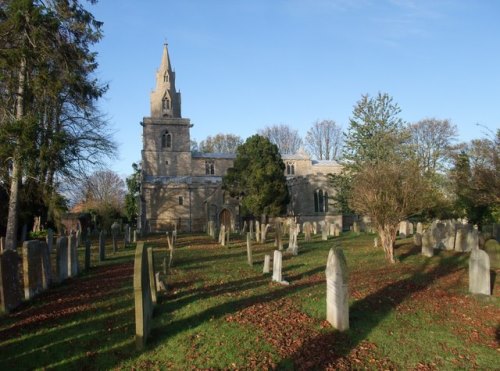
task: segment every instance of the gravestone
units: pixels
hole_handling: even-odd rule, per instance
[[[136,243],[137,241],[137,230],[135,229],[134,228],[132,237],[133,239],[133,243]]]
[[[455,223],[449,220],[448,219],[445,223],[444,234],[442,242],[444,245],[445,250],[452,251],[455,249],[456,236],[457,232],[457,227]]]
[[[270,271],[270,256],[271,255],[267,254],[264,256],[264,260],[263,273],[269,273]]]
[[[464,251],[468,252],[479,248],[479,243],[478,230],[476,229],[473,229],[469,230],[466,236],[466,250]]]
[[[253,240],[255,239],[254,230],[254,224],[252,220],[250,220],[249,223],[249,231],[251,235],[251,239]]]
[[[53,240],[54,242],[53,230],[50,228],[49,227],[47,231],[46,242],[48,247],[49,253],[51,253],[53,248]]]
[[[420,247],[422,246],[422,234],[418,232],[416,233],[415,233],[413,237],[414,243],[415,246]]]
[[[247,233],[247,261],[250,267],[251,266],[252,268],[253,264],[252,249],[251,242],[251,238],[250,233]]]
[[[328,228],[328,232],[329,236],[335,236],[335,232],[336,228],[335,224],[331,223],[328,222],[327,224]]]
[[[90,237],[85,240],[85,271],[87,271],[90,269],[91,253],[91,246]]]
[[[43,275],[42,258],[40,244],[38,240],[34,240],[30,241],[25,241],[22,246],[23,266],[24,295],[26,300],[29,300],[43,291]]]
[[[480,294],[491,295],[490,266],[489,256],[485,251],[477,249],[473,249],[470,256],[469,263],[469,292],[476,294]]]
[[[341,233],[341,229],[339,225],[335,224],[334,225],[334,235],[335,237],[339,237]]]
[[[377,248],[378,246],[378,237],[375,237],[374,240],[374,247]]]
[[[155,274],[153,249],[150,247],[151,248],[147,248],[148,268],[149,276],[149,280],[151,293],[151,297],[153,305],[157,305],[157,292]]]
[[[311,238],[312,226],[310,222],[305,222],[303,226],[303,229],[305,237],[304,238],[305,242],[310,242],[311,240]]]
[[[322,239],[323,241],[327,241],[328,239],[328,231],[327,226],[326,224],[322,226]]]
[[[315,220],[312,224],[312,231],[315,236],[318,232],[318,225],[316,221]]]
[[[260,229],[260,225],[259,221],[255,221],[255,234],[256,242],[260,243],[261,234]]]
[[[353,232],[356,233],[360,233],[360,227],[358,223],[359,222],[354,221],[356,222],[353,222]]]
[[[61,282],[67,279],[69,275],[68,272],[68,237],[61,237],[57,239],[56,246],[56,269],[57,273],[58,281]]]
[[[219,240],[222,246],[226,246],[226,229],[225,225],[222,225],[221,228],[220,233]]]
[[[423,233],[423,224],[420,222],[418,222],[416,228],[416,233],[424,234]]]
[[[105,239],[103,231],[102,230],[99,234],[99,260],[100,262],[104,261],[106,257],[105,250]]]
[[[414,224],[410,222],[408,222],[408,231],[409,235],[414,235]]]
[[[262,225],[261,230],[261,243],[266,243],[267,235],[268,231],[270,227],[270,225],[268,224],[264,225]]]
[[[19,273],[19,263],[21,259],[16,251],[11,249],[7,249],[0,254],[0,304],[2,311],[9,313],[10,312],[20,305],[22,298],[22,294]]]
[[[455,251],[462,252],[466,251],[467,247],[467,231],[463,228],[458,228],[456,234],[455,242],[455,246],[454,247]]]
[[[296,225],[292,225],[291,227],[290,225],[289,240],[289,245],[287,249],[287,252],[289,252],[293,255],[298,255],[298,244],[297,240],[298,232]]]
[[[490,239],[484,243],[484,250],[488,255],[490,259],[490,268],[494,270],[500,269],[500,244],[494,239]]]
[[[288,282],[283,280],[282,277],[282,252],[278,250],[274,250],[273,263],[273,268],[272,281],[282,284],[288,285]]]
[[[137,244],[134,260],[134,292],[135,314],[135,341],[137,350],[143,350],[150,332],[154,306],[152,299],[151,286],[149,280],[150,275],[148,267],[149,267],[147,255],[147,251],[144,247],[144,243],[141,242]]]
[[[118,248],[117,244],[118,242],[118,237],[120,230],[120,226],[118,222],[114,222],[111,227],[112,240],[113,252],[114,253],[116,253]]]
[[[42,261],[41,260],[42,268],[42,289],[47,290],[52,283],[52,269],[51,265],[50,252],[48,246],[46,242],[40,242],[41,257]]]
[[[422,236],[422,239],[421,244],[422,248],[421,252],[423,256],[432,257],[434,254],[434,247],[432,235],[430,231],[426,231]]]
[[[275,247],[277,247],[279,251],[283,250],[282,228],[282,227],[280,222],[276,222],[275,227]]]
[[[4,237],[0,237],[0,252],[1,254],[4,250],[5,243],[5,239]]]
[[[74,277],[78,275],[79,269],[78,264],[78,260],[77,241],[76,236],[72,235],[73,236],[69,236],[68,243],[68,262],[67,260],[68,268],[68,273],[69,277]]]
[[[328,257],[326,271],[327,291],[326,295],[327,309],[327,320],[332,326],[340,331],[344,331],[349,329],[348,276],[347,263],[342,249],[338,247],[334,247],[330,249]]]

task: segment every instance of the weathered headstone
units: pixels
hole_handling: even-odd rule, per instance
[[[442,241],[444,245],[445,250],[451,251],[455,249],[456,236],[457,232],[457,227],[455,223],[449,220],[448,219],[445,223],[444,234]]]
[[[151,297],[153,305],[157,305],[157,292],[155,275],[153,250],[150,246],[147,250],[148,265],[149,279],[151,293]]]
[[[374,247],[377,248],[378,246],[378,237],[375,237],[374,240]]]
[[[323,241],[327,241],[328,239],[328,231],[327,226],[325,223],[322,227],[322,239]]]
[[[261,243],[265,243],[267,238],[267,234],[270,227],[270,225],[268,224],[263,224],[261,228]]]
[[[408,231],[409,235],[414,235],[414,224],[410,222],[408,222]]]
[[[414,243],[415,246],[420,247],[422,246],[422,234],[418,232],[416,233],[415,233],[413,237]]]
[[[466,238],[466,251],[468,252],[479,248],[479,242],[478,233],[477,229],[472,229],[468,231]]]
[[[469,292],[476,294],[480,294],[491,295],[490,266],[489,256],[485,251],[477,249],[473,249],[470,256],[469,263]]]
[[[155,277],[156,287],[158,292],[163,292],[167,291],[167,284],[166,284],[164,275],[162,275],[162,272],[157,272],[155,273]]]
[[[17,252],[11,249],[5,249],[0,255],[0,308],[7,313],[18,307],[21,302],[22,294],[19,273],[19,266],[20,258]]]
[[[467,231],[463,228],[458,228],[456,234],[454,250],[460,252],[465,252],[467,248]]]
[[[344,331],[349,329],[349,310],[348,279],[348,273],[346,260],[341,248],[337,247],[330,248],[330,250],[327,262],[326,272],[327,290],[326,298],[327,306],[327,320],[334,327],[340,331]]]
[[[23,264],[24,295],[26,300],[29,300],[43,291],[43,272],[41,250],[39,240],[33,240],[31,241],[25,241],[22,246]]]
[[[137,241],[137,231],[135,228],[133,231],[133,243],[136,243]]]
[[[354,221],[356,222],[353,222],[353,232],[356,233],[360,233],[360,227],[358,223],[359,222]]]
[[[310,242],[311,240],[311,238],[312,226],[310,222],[305,222],[303,226],[304,236],[305,234],[304,241],[306,242]]]
[[[135,251],[134,266],[134,291],[135,313],[135,336],[136,348],[141,351],[145,345],[150,332],[154,306],[152,299],[151,286],[149,280],[149,275],[147,251],[144,247],[144,242],[139,242]]]
[[[282,252],[278,250],[274,250],[273,263],[273,268],[272,281],[287,285],[288,283],[289,282],[283,280],[282,277]]]
[[[102,230],[99,234],[99,260],[100,262],[104,261],[106,257],[105,250],[105,237],[103,232]]]
[[[316,235],[318,232],[318,225],[316,221],[315,220],[312,224],[312,230],[314,235]]]
[[[260,243],[261,233],[260,229],[261,227],[259,221],[255,221],[255,232],[256,242]]]
[[[57,239],[56,246],[56,266],[58,281],[61,282],[67,279],[69,275],[68,272],[68,237],[61,237]]]
[[[419,223],[418,221],[416,229],[416,233],[424,234],[423,233],[423,225],[420,221]]]
[[[335,224],[334,225],[334,235],[335,237],[339,237],[341,233],[341,229],[339,225]]]
[[[251,242],[251,238],[250,233],[247,233],[247,261],[250,266],[253,266],[252,247]]]
[[[422,248],[421,252],[423,256],[432,257],[434,254],[433,246],[434,247],[432,235],[430,231],[428,229],[422,236],[422,242],[421,244]]]
[[[87,271],[90,269],[91,255],[91,243],[90,238],[87,238],[85,241],[85,271]]]
[[[298,248],[299,250],[297,238],[298,236],[298,229],[296,225],[292,225],[290,228],[289,237],[289,244],[287,250],[287,252],[289,252],[293,255],[298,255]]]
[[[270,271],[270,256],[271,255],[267,254],[264,256],[264,260],[263,273],[269,273]]]
[[[68,273],[69,277],[74,277],[78,275],[79,269],[78,264],[78,260],[77,241],[76,236],[72,235],[68,237],[68,259],[67,263],[68,267]]]

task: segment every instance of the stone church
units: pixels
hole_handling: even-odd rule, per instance
[[[190,146],[190,120],[181,116],[181,94],[176,89],[174,72],[171,65],[167,45],[165,45],[160,66],[156,74],[156,86],[150,97],[151,110],[150,117],[144,117],[141,123],[143,130],[142,173],[140,200],[139,227],[155,232],[165,231],[174,227],[181,231],[190,232],[206,231],[207,222],[213,220],[218,225],[223,224],[237,230],[242,223],[238,202],[221,189],[222,177],[233,164],[236,154],[214,153],[192,153]],[[342,217],[329,204],[328,199],[332,191],[328,186],[327,173],[338,173],[342,167],[335,161],[313,161],[303,150],[296,154],[282,156],[286,166],[285,170],[291,198],[288,208],[288,216],[295,216],[301,222],[328,219],[342,225]]]

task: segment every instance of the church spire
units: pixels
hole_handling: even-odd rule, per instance
[[[181,116],[180,101],[180,92],[177,92],[175,86],[175,72],[172,70],[168,50],[168,45],[166,42],[164,45],[161,64],[156,74],[156,88],[151,94],[151,117],[161,117],[180,118]]]

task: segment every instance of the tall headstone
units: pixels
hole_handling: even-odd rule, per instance
[[[22,299],[22,294],[19,273],[19,263],[21,259],[16,251],[11,249],[5,249],[0,255],[0,308],[7,313],[18,307]]]
[[[69,277],[73,277],[77,276],[79,271],[78,262],[77,239],[75,235],[70,235],[68,241],[68,262],[67,260],[68,267],[68,271]]]
[[[137,231],[135,228],[133,231],[133,243],[136,243],[137,241]]]
[[[377,248],[378,246],[378,237],[375,237],[374,240],[374,247]]]
[[[334,235],[335,237],[339,237],[341,233],[341,229],[339,225],[335,224],[334,225]]]
[[[256,226],[255,230],[256,242],[260,243],[261,234],[260,229],[260,225],[259,221],[255,221],[255,226]]]
[[[289,237],[289,245],[287,249],[287,253],[288,251],[294,255],[298,255],[298,248],[299,250],[297,238],[298,236],[298,229],[296,225],[292,225],[290,228]]]
[[[305,222],[303,228],[304,233],[305,237],[304,238],[305,242],[310,242],[311,240],[311,238],[312,226],[310,222]]]
[[[337,247],[330,248],[330,250],[327,262],[326,272],[327,290],[326,298],[327,306],[327,320],[334,327],[340,331],[344,331],[349,329],[349,310],[348,279],[348,273],[346,260],[341,248]]]
[[[354,223],[353,221],[353,232],[356,233],[360,233],[360,228],[359,223],[355,221]]]
[[[272,281],[277,282],[283,284],[288,284],[288,282],[284,281],[282,278],[282,252],[278,250],[274,250],[273,263],[273,268]]]
[[[271,255],[267,254],[264,256],[264,260],[263,273],[269,273],[270,271],[270,256]]]
[[[56,246],[56,266],[58,281],[61,282],[65,280],[69,277],[68,268],[68,237],[61,237],[57,239]]]
[[[224,224],[221,226],[220,235],[220,242],[222,246],[226,246],[226,228]]]
[[[144,247],[144,242],[139,242],[135,251],[134,266],[134,276],[133,280],[134,284],[135,320],[135,335],[136,347],[138,350],[142,350],[150,333],[152,319],[154,306],[152,299],[151,286],[149,280],[150,276],[148,266],[147,250]]]
[[[312,224],[312,231],[315,236],[318,232],[318,225],[316,221],[315,220]]]
[[[325,223],[322,227],[322,239],[323,241],[327,241],[328,239],[328,231],[327,226]]]
[[[421,222],[418,222],[417,225],[416,229],[416,233],[424,234],[423,233],[423,226]]]
[[[276,222],[275,227],[275,247],[277,247],[280,251],[283,250],[283,244],[282,231],[282,227],[281,222]]]
[[[422,236],[421,243],[422,248],[421,252],[423,256],[432,257],[434,254],[434,249],[433,237],[431,231],[427,230]]]
[[[469,263],[469,292],[476,294],[480,294],[491,295],[491,288],[490,263],[488,254],[485,251],[477,249],[473,249],[470,256]]]
[[[24,295],[26,300],[30,300],[35,296],[43,291],[43,271],[40,244],[38,240],[34,240],[30,241],[25,241],[22,246],[23,264]]]
[[[48,247],[49,253],[51,253],[53,248],[53,240],[54,242],[53,230],[50,228],[48,228],[47,233],[46,242]]]
[[[467,252],[472,251],[479,248],[479,240],[478,233],[477,229],[472,229],[468,231],[466,238],[466,250]]]
[[[270,227],[270,225],[268,224],[263,224],[261,228],[261,243],[265,243],[267,238],[267,234]]]
[[[252,248],[251,242],[251,238],[250,233],[247,233],[247,261],[249,265],[249,266],[253,266]]]
[[[99,260],[100,262],[104,261],[106,257],[105,254],[105,237],[103,232],[102,230],[99,234]]]
[[[420,247],[422,246],[422,234],[418,232],[416,233],[415,233],[413,237],[414,243],[415,246]]]
[[[87,238],[85,241],[85,271],[87,271],[90,269],[91,259],[91,243],[90,238]]]

